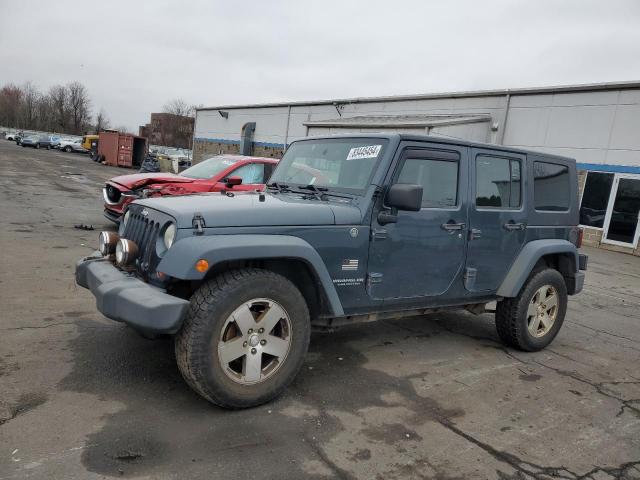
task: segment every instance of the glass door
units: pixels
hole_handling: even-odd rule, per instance
[[[610,197],[609,208],[605,222],[606,228],[604,233],[603,242],[608,243],[635,248],[638,243],[638,238],[640,231],[638,228],[640,207],[640,178],[636,176],[626,175],[616,175]]]

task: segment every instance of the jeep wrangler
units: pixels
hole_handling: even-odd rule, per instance
[[[94,293],[98,310],[111,319],[125,323],[144,335],[174,334],[177,363],[187,383],[204,398],[226,408],[252,407],[273,399],[287,387],[303,365],[312,327],[330,329],[354,322],[422,315],[447,309],[463,309],[482,314],[494,301],[497,334],[506,345],[526,351],[539,351],[555,338],[565,318],[568,296],[581,292],[588,257],[579,254],[578,201],[575,160],[499,146],[417,135],[375,134],[309,138],[293,142],[274,172],[265,192],[231,192],[134,201],[128,208],[117,232],[100,232],[98,251],[77,263],[76,282]]]

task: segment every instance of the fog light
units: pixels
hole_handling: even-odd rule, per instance
[[[136,244],[130,240],[121,238],[116,245],[115,251],[116,261],[117,265],[121,266],[125,266],[130,265],[134,262],[138,255],[138,248]]]
[[[115,253],[116,245],[120,238],[118,234],[113,232],[103,231],[99,235],[99,250],[102,255],[105,256]]]

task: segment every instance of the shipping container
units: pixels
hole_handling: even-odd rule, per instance
[[[146,155],[148,147],[146,138],[126,133],[122,133],[114,131],[104,131],[99,133],[98,153],[107,165],[132,168],[140,166]]]

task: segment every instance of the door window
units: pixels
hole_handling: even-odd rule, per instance
[[[240,167],[232,172],[229,176],[237,176],[242,178],[242,184],[257,184],[264,183],[264,164],[260,163],[251,163]]]
[[[519,160],[497,157],[486,155],[478,155],[476,158],[476,206],[487,208],[519,208],[521,205],[521,165]]]
[[[583,192],[580,210],[580,224],[587,226],[599,228],[603,228],[610,194],[614,179],[614,174],[610,173],[596,172],[589,172],[587,175]]]
[[[404,162],[396,183],[415,184],[420,184],[423,188],[422,208],[443,208],[454,207],[457,205],[458,175],[458,161],[449,161],[429,159],[419,159],[407,158]]]

